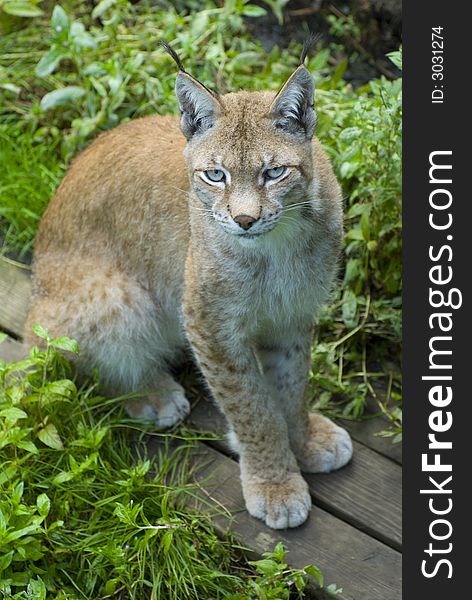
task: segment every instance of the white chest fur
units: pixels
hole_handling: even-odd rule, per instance
[[[300,322],[312,322],[317,312],[329,296],[336,270],[336,260],[333,260],[333,241],[328,239],[325,232],[316,232],[312,223],[303,225],[297,232],[290,231],[288,235],[266,236],[263,240],[244,243],[240,248],[239,260],[224,259],[220,267],[224,277],[221,295],[215,300],[227,326],[234,327],[244,335],[261,337],[279,335],[285,335]]]

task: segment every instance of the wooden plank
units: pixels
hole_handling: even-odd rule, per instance
[[[21,336],[26,318],[28,307],[28,303],[31,292],[31,287],[30,270],[23,265],[0,256],[0,327],[5,330],[19,336]]]
[[[235,462],[209,447],[201,445],[193,458],[197,468],[195,479],[199,484],[202,501],[199,505],[200,510],[208,512],[207,502],[229,512],[231,516],[218,515],[212,520],[222,535],[232,531],[241,543],[260,554],[273,548],[280,540],[288,549],[287,560],[292,566],[301,568],[312,563],[321,569],[325,577],[325,584],[334,583],[343,589],[343,593],[337,597],[342,600],[398,600],[401,596],[401,555],[390,547],[361,532],[319,507],[314,507],[307,522],[299,528],[281,531],[275,531],[268,528],[260,521],[249,516],[245,509],[239,479],[239,467]]]
[[[345,467],[338,471],[328,474],[305,475],[314,503],[396,549],[400,550],[402,542],[402,525],[401,521],[402,507],[401,496],[402,474],[401,467],[385,457],[354,441],[354,452],[352,461]],[[192,409],[190,420],[198,429],[216,434],[221,439],[214,442],[214,446],[226,453],[230,453],[223,436],[227,428],[225,418],[211,402],[201,399]]]
[[[402,464],[402,443],[393,443],[391,438],[382,437],[377,434],[388,428],[390,423],[384,416],[377,416],[359,421],[345,420],[347,419],[339,420],[339,424],[347,429],[350,433],[352,438],[381,454],[393,460],[398,464]],[[378,411],[367,409],[366,416]]]
[[[354,442],[353,460],[344,468],[329,474],[304,474],[316,504],[325,508],[330,512],[342,518],[354,526],[398,550],[402,548],[402,501],[401,497],[402,473],[400,467],[388,459],[374,452],[361,444]]]
[[[10,338],[6,338],[0,345],[0,359],[6,362],[17,362],[25,358],[27,354],[27,351],[20,342],[17,341]]]

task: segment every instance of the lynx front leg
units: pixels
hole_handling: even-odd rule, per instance
[[[306,393],[311,357],[311,337],[307,335],[304,339],[284,344],[283,346],[261,349],[259,354],[267,380],[279,402],[287,423],[291,447],[303,472],[328,472],[344,466],[352,457],[352,444],[349,434],[326,417],[315,413],[309,413],[306,398]]]
[[[311,506],[311,501],[307,484],[300,474],[299,468],[290,447],[286,422],[280,409],[270,396],[264,379],[258,369],[256,360],[251,350],[243,345],[237,348],[232,340],[231,348],[214,334],[210,336],[211,324],[199,322],[198,325],[187,324],[188,335],[201,368],[215,397],[220,404],[238,440],[242,487],[247,509],[252,516],[262,519],[270,527],[277,529],[298,526],[306,520]]]

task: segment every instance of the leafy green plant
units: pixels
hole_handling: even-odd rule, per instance
[[[310,565],[302,569],[295,570],[289,567],[285,560],[286,551],[283,544],[279,542],[272,552],[263,553],[263,558],[249,563],[255,570],[255,576],[249,578],[246,590],[231,597],[231,600],[257,600],[261,599],[268,600],[287,600],[295,598],[303,598],[309,576],[317,583],[319,587],[323,587],[323,574],[315,567]]]
[[[395,401],[401,399],[399,365],[391,361],[392,349],[399,353],[401,340],[401,274],[402,270],[401,223],[401,124],[402,92],[401,79],[390,81],[383,78],[371,82],[357,92],[355,100],[344,113],[341,121],[329,123],[327,145],[347,197],[345,261],[342,292],[324,315],[322,322],[331,332],[325,336],[321,330],[319,344],[315,346],[313,381],[325,389],[318,406],[323,407],[336,395],[342,394],[352,399],[343,408],[344,416],[362,416],[367,395],[377,398],[379,407],[390,419],[398,435],[401,429],[401,410]],[[378,395],[371,380],[386,379],[386,394]],[[332,335],[334,322],[336,335],[333,342],[323,341]],[[401,66],[401,51],[392,56]],[[370,356],[370,349],[375,347],[376,359]]]
[[[52,31],[51,40],[51,46],[49,50],[41,59],[36,67],[35,72],[38,77],[44,77],[51,74],[54,71],[61,61],[70,58],[80,62],[81,51],[88,49],[94,49],[98,46],[95,38],[85,31],[85,27],[81,22],[71,20],[62,7],[56,4],[53,11],[50,23]]]
[[[0,124],[0,223],[2,234],[4,251],[17,251],[23,256],[30,250],[40,218],[64,172],[64,165],[56,150],[59,140],[47,145],[41,143],[41,130],[34,137],[29,130],[25,131]]]

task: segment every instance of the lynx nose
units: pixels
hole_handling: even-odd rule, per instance
[[[235,217],[234,216],[234,221],[240,225],[244,230],[248,230],[258,219],[248,215],[242,214]]]

